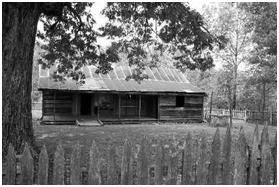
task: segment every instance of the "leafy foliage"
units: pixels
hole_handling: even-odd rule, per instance
[[[175,66],[183,71],[185,68],[192,69],[199,69],[204,70],[213,67],[213,61],[208,50],[212,50],[212,45],[214,38],[203,27],[204,23],[200,14],[194,10],[191,10],[188,4],[180,3],[108,3],[107,7],[103,12],[109,19],[111,22],[101,29],[104,35],[111,37],[119,37],[119,50],[128,53],[129,65],[136,65],[140,71],[144,69],[145,66],[157,64],[159,54],[154,54],[154,51],[161,51],[161,53],[167,52],[173,56]],[[148,53],[152,53],[153,62],[156,63],[148,64],[144,62]]]
[[[57,17],[43,16],[41,20],[43,22],[45,33],[38,33],[38,37],[43,41],[42,47],[46,52],[40,62],[45,67],[49,67],[50,65],[57,64],[57,71],[53,77],[61,79],[66,76],[82,81],[85,78],[81,70],[82,65],[95,65],[98,67],[97,72],[102,73],[106,73],[112,69],[111,65],[119,60],[118,53],[127,53],[128,57],[129,65],[134,67],[132,78],[139,80],[146,78],[142,73],[146,66],[154,67],[158,65],[161,53],[167,53],[173,56],[175,66],[181,70],[190,69],[198,69],[205,70],[213,67],[213,60],[210,55],[210,51],[213,47],[214,37],[203,28],[204,22],[201,15],[194,10],[191,10],[188,4],[182,3],[137,3],[108,3],[103,12],[109,19],[108,23],[97,31],[94,27],[95,22],[90,11],[92,11],[92,3],[71,3],[71,6],[65,6],[63,10],[62,15]],[[114,40],[109,48],[105,49],[96,44],[96,37],[106,37]],[[147,62],[147,56],[152,58]]]
[[[115,45],[113,45],[108,49],[104,51],[96,43],[96,38],[99,34],[93,29],[95,21],[90,11],[91,3],[72,3],[71,6],[64,7],[61,17],[57,17],[43,16],[41,20],[43,22],[45,33],[41,33],[39,32],[37,36],[43,41],[42,49],[46,51],[42,56],[44,60],[40,60],[40,63],[45,67],[49,67],[52,65],[57,64],[57,71],[53,76],[58,79],[62,79],[66,76],[71,77],[75,80],[80,80],[85,78],[84,75],[80,69],[85,64],[98,66],[98,70],[102,73],[107,73],[111,68],[110,63],[118,61],[118,57],[115,50]]]

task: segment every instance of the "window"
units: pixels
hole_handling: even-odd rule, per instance
[[[176,107],[184,107],[184,96],[176,96]]]

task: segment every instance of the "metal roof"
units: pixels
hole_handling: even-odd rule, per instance
[[[127,92],[164,92],[195,93],[205,93],[204,91],[190,84],[184,74],[176,69],[167,68],[163,67],[155,68],[146,68],[145,72],[150,78],[144,80],[139,83],[132,79],[128,80],[130,81],[125,80],[126,76],[131,75],[132,70],[130,66],[117,66],[111,71],[107,75],[99,74],[95,74],[96,67],[92,66],[86,66],[82,68],[86,78],[84,84],[80,84],[72,79],[67,79],[63,82],[59,81],[56,81],[50,76],[53,72],[55,68],[45,69],[40,68],[39,75],[39,90],[47,89],[56,90],[64,90],[97,91],[104,91]]]

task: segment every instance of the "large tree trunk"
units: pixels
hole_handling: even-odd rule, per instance
[[[3,31],[2,38],[2,59],[3,63],[2,70],[2,115],[2,151],[6,152],[7,145],[11,142],[17,151],[21,150],[23,143],[26,142],[33,145],[33,130],[32,125],[31,102],[32,76],[32,70],[34,46],[38,20],[40,15],[39,4],[37,3],[3,3],[2,16],[2,27]]]

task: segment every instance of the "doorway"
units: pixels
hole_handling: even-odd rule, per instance
[[[81,102],[80,109],[80,114],[83,115],[91,115],[91,94],[87,93],[82,93],[80,96],[80,104]]]

